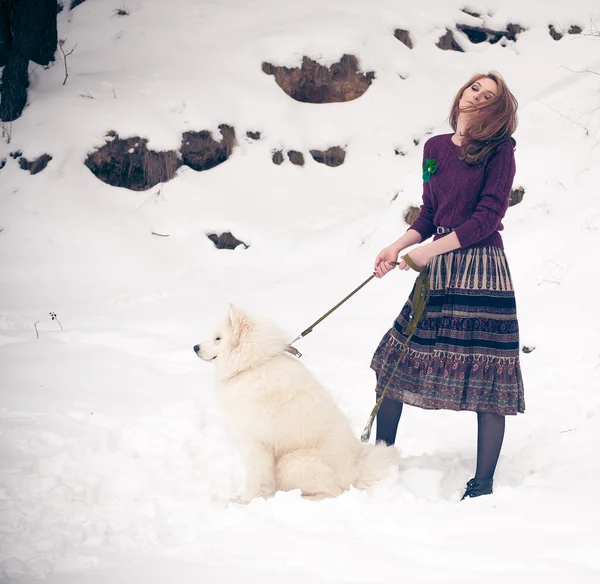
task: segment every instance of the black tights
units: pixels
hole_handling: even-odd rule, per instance
[[[493,477],[503,441],[505,426],[505,416],[486,412],[477,412],[478,429],[477,442],[477,462],[475,479],[489,479]],[[404,403],[385,397],[377,414],[376,441],[382,441],[392,446],[395,442],[397,429]]]
[[[476,468],[475,479],[489,479],[493,478],[503,441],[505,426],[505,416],[487,412],[477,412],[478,427],[477,450],[477,464]]]
[[[382,401],[381,405],[377,413],[376,436],[376,442],[382,441],[389,445],[393,445],[395,442],[398,424],[400,419],[404,403],[385,397]],[[381,397],[377,394],[377,398]]]

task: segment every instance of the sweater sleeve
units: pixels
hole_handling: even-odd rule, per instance
[[[424,241],[433,235],[436,230],[433,221],[435,214],[431,193],[430,183],[426,182],[423,182],[423,192],[422,203],[418,217],[409,228],[418,232],[421,236],[421,241]],[[424,146],[423,153],[422,168],[424,168],[426,159],[429,155],[428,140]]]
[[[498,229],[508,207],[510,191],[516,171],[513,146],[511,142],[507,141],[499,147],[497,152],[488,163],[486,169],[486,176],[482,191],[475,209],[470,218],[454,230],[462,247],[467,247],[477,243],[490,235]]]

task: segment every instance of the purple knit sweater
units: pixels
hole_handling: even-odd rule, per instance
[[[495,246],[503,249],[503,241],[499,232],[503,229],[501,221],[508,207],[510,191],[515,173],[514,149],[510,139],[501,143],[487,163],[475,166],[468,166],[459,159],[460,148],[451,141],[452,134],[442,134],[430,138],[424,145],[423,165],[426,158],[435,159],[438,168],[429,181],[423,183],[423,202],[418,217],[410,228],[418,232],[424,241],[434,234],[436,239],[443,236],[436,233],[436,227],[453,227],[462,248],[472,247]]]

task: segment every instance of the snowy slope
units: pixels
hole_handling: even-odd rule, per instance
[[[420,4],[388,0],[222,1],[88,0],[59,14],[59,34],[69,51],[67,84],[61,57],[48,69],[32,66],[29,105],[0,144],[0,278],[0,581],[69,583],[256,582],[326,583],[343,582],[599,582],[600,508],[594,488],[600,478],[600,348],[597,257],[600,250],[600,65],[599,8],[592,0],[519,2],[435,0]],[[243,507],[228,503],[242,485],[242,465],[224,432],[214,397],[211,367],[197,359],[190,347],[207,337],[230,301],[270,317],[290,332],[290,340],[369,275],[376,253],[406,229],[402,213],[420,201],[422,144],[429,134],[449,132],[446,120],[453,95],[472,73],[497,69],[520,102],[516,180],[526,188],[525,199],[506,214],[504,240],[516,287],[522,342],[536,349],[523,357],[527,414],[509,419],[493,496],[457,503],[475,467],[475,415],[406,408],[397,441],[404,462],[396,476],[367,493],[352,491],[334,500],[311,504],[293,492]],[[369,285],[298,344],[306,363],[329,388],[359,434],[372,406],[374,378],[368,366],[374,348],[402,305],[413,281],[411,274],[395,272]],[[239,143],[228,161],[204,173],[182,166],[171,181],[140,193],[103,184],[83,164],[88,153],[103,144],[107,131],[147,138],[151,149],[178,149],[183,131],[213,130],[223,123],[235,127]],[[377,73],[367,93],[352,102],[315,105],[294,101],[260,70],[263,62],[296,67],[306,55],[328,66],[346,53],[357,55],[363,70]],[[526,29],[513,44],[473,44],[457,35],[466,52],[443,51],[434,46],[447,27],[475,21],[460,9],[487,13],[490,28],[517,23]],[[345,146],[346,163],[333,169],[313,161],[307,150]],[[30,176],[9,154],[19,150],[28,160],[49,152],[54,158],[43,172]],[[205,233],[231,231],[251,247],[218,251]],[[273,150],[304,151],[306,166],[271,163]],[[578,24],[585,33],[552,40],[547,25],[563,30]],[[395,28],[409,29],[415,46],[411,51],[394,37]],[[246,131],[261,131],[260,141],[245,139]]]

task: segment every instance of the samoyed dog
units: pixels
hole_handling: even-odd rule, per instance
[[[395,449],[382,444],[364,444],[355,437],[348,421],[328,392],[306,368],[301,361],[286,350],[287,344],[283,332],[267,321],[251,317],[230,305],[228,316],[211,339],[193,347],[202,360],[214,362],[216,368],[217,396],[227,428],[242,455],[246,471],[245,488],[238,502],[247,503],[258,497],[269,497],[277,491],[300,489],[303,496],[315,500],[338,496],[351,487],[364,489],[388,475],[398,462]]]

